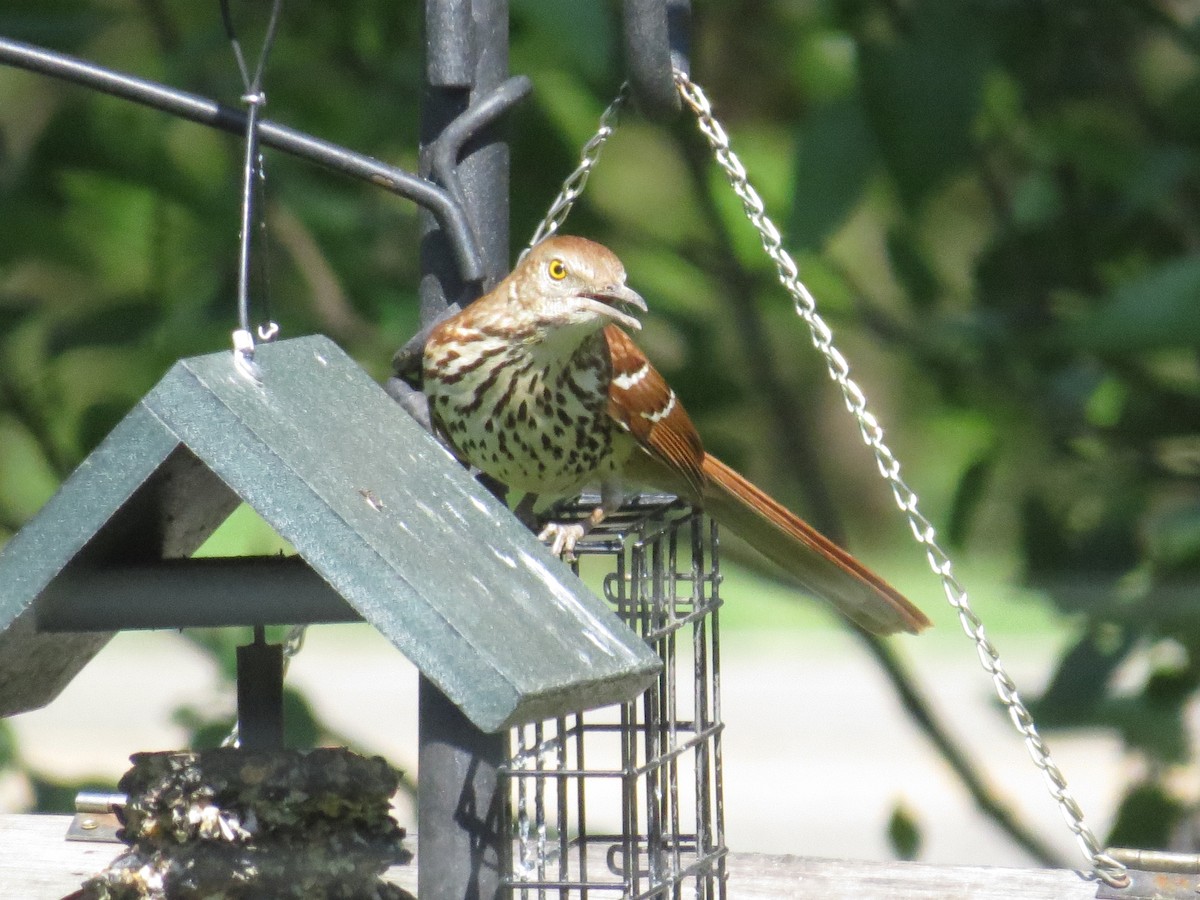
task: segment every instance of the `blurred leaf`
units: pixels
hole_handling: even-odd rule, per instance
[[[897,802],[889,819],[888,826],[888,837],[894,854],[898,859],[907,860],[915,860],[919,854],[922,842],[922,836],[918,823],[906,804],[902,802]]]
[[[4,296],[0,301],[0,338],[2,338],[30,319],[38,310],[37,304],[34,298],[26,296]]]
[[[186,742],[187,749],[198,750],[220,747],[232,730],[237,717],[221,716],[214,716],[204,713],[192,706],[183,706],[175,709],[171,715],[172,722],[188,731]]]
[[[80,449],[87,452],[98,445],[124,417],[130,410],[130,404],[115,402],[105,402],[90,405],[80,416],[78,422],[77,441]]]
[[[911,232],[903,228],[893,228],[888,231],[886,241],[889,262],[898,279],[905,289],[907,297],[917,311],[929,311],[937,298],[939,287],[937,276]]]
[[[971,462],[957,484],[951,504],[946,527],[946,537],[949,544],[955,547],[962,547],[965,543],[973,521],[986,495],[986,490],[995,466],[995,455],[990,453]]]
[[[1108,836],[1107,845],[1112,846],[1156,848],[1164,848],[1171,845],[1172,831],[1185,813],[1185,808],[1181,801],[1170,795],[1160,785],[1144,781],[1127,792],[1118,809],[1115,822]]]
[[[839,29],[814,27],[804,35],[799,53],[798,72],[801,80],[807,90],[820,100],[827,101],[839,99],[853,92],[856,79],[856,48],[852,38]]]
[[[1046,496],[1028,496],[1021,507],[1021,539],[1027,577],[1032,584],[1047,589],[1058,606],[1067,611],[1093,610],[1108,604],[1117,581],[1136,567],[1139,559],[1139,546],[1130,521],[1121,512],[1100,510],[1096,502],[1104,497],[1081,497],[1076,494],[1061,501],[1068,508],[1062,509],[1052,505]],[[1069,506],[1072,501],[1080,503],[1096,516],[1093,522],[1072,524]],[[1070,494],[1069,486],[1062,485],[1064,492]]]
[[[1124,382],[1113,377],[1101,380],[1087,400],[1085,409],[1088,422],[1099,428],[1110,428],[1118,424],[1126,406],[1130,392]]]
[[[51,121],[42,139],[47,148],[42,162],[59,175],[70,173],[73,184],[86,183],[119,188],[130,199],[136,199],[130,189],[137,188],[200,212],[224,212],[235,222],[237,196],[232,184],[228,192],[214,190],[214,182],[204,182],[192,177],[176,163],[177,152],[167,142],[173,132],[149,110],[113,99],[107,99],[98,103],[73,102]],[[229,141],[211,145],[232,152]],[[221,168],[220,163],[210,163],[208,174]],[[96,236],[109,236],[102,232]]]
[[[1158,566],[1170,569],[1188,566],[1193,568],[1200,564],[1200,505],[1189,504],[1182,507],[1165,510],[1149,519],[1146,530],[1149,556]]]
[[[1048,686],[1033,705],[1039,719],[1047,726],[1068,725],[1089,721],[1108,692],[1110,679],[1115,669],[1125,660],[1135,644],[1136,634],[1132,630],[1104,631],[1103,636],[1093,633],[1086,634],[1062,656]]]
[[[1189,175],[1196,170],[1198,163],[1196,152],[1188,147],[1169,144],[1159,148],[1153,148],[1146,153],[1138,170],[1123,186],[1124,198],[1130,212],[1153,211],[1160,203],[1175,201],[1182,186],[1187,186]]]
[[[925,0],[907,7],[907,18],[889,35],[868,34],[860,47],[860,70],[862,102],[875,133],[877,143],[904,201],[911,206],[917,204],[927,192],[969,161],[973,154],[972,126],[980,106],[985,73],[989,64],[991,32],[985,25],[987,11],[984,4],[959,0]]]
[[[285,724],[286,742],[288,746],[303,747],[319,746],[326,731],[320,723],[309,702],[299,691],[289,686],[285,686],[283,700],[283,711]]]
[[[34,810],[39,813],[73,814],[75,810],[75,799],[77,794],[82,791],[112,792],[114,785],[101,779],[83,779],[76,781],[62,781],[51,779],[35,774],[30,774],[29,779],[34,795]]]
[[[590,81],[601,81],[610,78],[619,53],[615,45],[616,33],[608,4],[599,3],[579,3],[572,0],[515,0],[512,4],[512,38],[514,53],[518,60],[524,60],[526,52],[538,53],[539,68],[567,68],[579,72]]]
[[[875,142],[856,97],[821,105],[807,115],[800,133],[796,157],[792,208],[788,228],[790,242],[798,248],[817,248],[842,222],[860,200],[877,157]]]
[[[1200,594],[1196,589],[1196,567],[1181,567],[1173,572],[1156,572],[1140,602],[1121,612],[1129,626],[1140,630],[1155,638],[1166,634],[1178,639],[1188,646],[1200,646]]]
[[[6,721],[0,719],[0,772],[20,762],[15,733],[10,724]]]
[[[1200,434],[1200,395],[1186,385],[1176,387],[1141,378],[1136,370],[1128,369],[1120,374],[1129,393],[1114,431],[1133,446],[1144,447],[1148,458],[1155,458],[1158,465],[1171,466],[1180,462],[1182,457],[1174,456]],[[1186,351],[1180,351],[1180,359],[1186,359],[1190,354]]]
[[[0,14],[0,34],[29,43],[49,45],[66,49],[76,48],[92,37],[104,27],[113,23],[117,17],[117,13],[80,0],[5,0],[5,8]]]
[[[1011,204],[1014,223],[1028,230],[1046,225],[1052,222],[1063,213],[1063,199],[1060,187],[1053,173],[1039,169],[1034,171],[1020,181],[1014,189]]]
[[[1136,278],[1121,284],[1098,312],[1076,323],[1061,327],[1055,335],[1054,344],[1071,348],[1125,354],[1161,348],[1193,346],[1200,343],[1200,256],[1174,258],[1158,265]]]
[[[1108,701],[1098,712],[1097,721],[1118,731],[1129,749],[1142,752],[1157,763],[1168,764],[1185,763],[1190,757],[1190,739],[1184,719],[1182,702],[1147,700],[1147,696],[1141,698],[1120,698]]]
[[[202,650],[207,652],[218,666],[222,676],[231,682],[236,679],[236,647],[253,639],[249,629],[241,628],[206,628],[204,629],[189,629],[183,632],[183,636]]]
[[[81,347],[122,345],[135,346],[145,340],[148,334],[157,326],[162,314],[162,303],[155,298],[141,296],[101,300],[92,308],[75,318],[64,320],[53,326],[47,339],[47,351],[56,355]]]
[[[1196,688],[1200,681],[1194,668],[1190,666],[1182,665],[1168,668],[1161,668],[1152,673],[1143,690],[1143,697],[1148,703],[1165,708],[1181,708],[1187,701],[1189,696]]]
[[[613,98],[598,97],[572,69],[562,70],[551,69],[542,73],[540,81],[535,82],[537,106],[545,113],[547,124],[554,129],[553,137],[565,141],[574,149],[572,165],[577,162],[579,151],[595,132],[601,114]],[[566,176],[567,170],[555,175],[551,181],[556,191],[559,179]],[[543,134],[539,140],[546,141],[551,140],[551,135]],[[547,196],[553,197],[553,191]]]

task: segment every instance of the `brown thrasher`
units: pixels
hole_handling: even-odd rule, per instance
[[[555,554],[570,553],[576,541],[621,503],[627,486],[650,487],[691,500],[861,627],[877,634],[919,631],[930,624],[923,613],[871,571],[704,449],[700,437],[674,392],[619,326],[637,330],[641,323],[619,307],[647,310],[644,300],[625,284],[625,268],[606,247],[578,237],[555,236],[540,243],[491,291],[440,324],[430,333],[423,357],[423,383],[435,429],[460,459],[510,487],[545,499],[576,497],[586,486],[600,484],[602,501],[585,524],[549,524],[539,537],[552,543]]]

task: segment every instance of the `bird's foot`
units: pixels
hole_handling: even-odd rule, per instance
[[[538,539],[549,545],[551,552],[567,562],[574,562],[576,558],[574,551],[577,542],[585,536],[588,530],[582,523],[572,523],[568,524],[553,522],[549,522],[538,535]]]

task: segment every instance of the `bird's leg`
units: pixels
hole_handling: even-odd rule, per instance
[[[518,520],[530,530],[535,530],[539,518],[535,511],[535,507],[538,499],[536,494],[526,492],[513,511]]]
[[[502,503],[505,503],[506,497],[508,493],[508,489],[505,484],[483,472],[479,472],[477,475],[478,482]]]
[[[573,562],[575,558],[574,549],[578,541],[603,522],[605,518],[621,506],[625,494],[615,482],[604,482],[601,486],[601,503],[592,510],[587,519],[581,522],[567,523],[549,522],[538,535],[538,539],[550,545],[551,552],[568,562]]]

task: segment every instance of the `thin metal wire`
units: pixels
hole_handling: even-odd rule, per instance
[[[522,252],[522,256],[544,239],[556,233],[571,211],[575,203],[584,190],[591,172],[598,161],[604,145],[613,133],[620,110],[627,101],[630,87],[626,84],[621,88],[616,97],[602,113],[597,131],[582,148],[579,165],[565,180],[561,190],[550,205],[546,214],[535,230],[527,248]]]
[[[829,375],[841,390],[846,406],[857,422],[862,439],[874,455],[880,473],[891,489],[896,503],[907,518],[915,540],[925,549],[929,567],[940,578],[947,601],[957,614],[964,632],[975,644],[982,667],[992,679],[995,691],[1023,740],[1036,767],[1042,772],[1047,788],[1098,877],[1117,889],[1130,884],[1125,865],[1106,853],[1091,830],[1062,773],[1039,734],[1033,719],[1001,661],[997,650],[986,636],[983,624],[969,605],[967,593],[953,574],[951,560],[937,542],[934,526],[918,509],[918,498],[901,477],[899,462],[883,440],[883,429],[868,408],[864,393],[850,375],[848,363],[834,345],[832,332],[817,311],[815,299],[800,279],[797,264],[783,246],[780,232],[765,212],[764,203],[749,182],[745,168],[731,148],[727,133],[713,115],[711,105],[703,90],[677,69],[675,83],[685,104],[695,113],[699,127],[736,195],[741,199],[746,215],[759,234],[763,248],[775,264],[780,281],[794,301],[795,308],[811,331],[813,343],[827,364]]]
[[[257,217],[258,221],[259,249],[255,257],[257,261],[258,282],[260,286],[261,321],[255,328],[255,333],[259,341],[266,343],[274,341],[280,333],[280,325],[272,318],[271,303],[272,292],[270,277],[270,238],[265,211],[266,207],[266,173],[263,154],[259,149],[255,170],[254,185],[256,209],[263,211]]]
[[[282,0],[274,0],[262,46],[252,76],[249,71],[233,21],[228,0],[220,0],[219,5],[223,24],[241,76],[245,92],[241,99],[247,106],[247,113],[243,167],[241,221],[239,240],[239,261],[237,291],[238,329],[233,338],[235,354],[244,368],[257,378],[257,371],[252,362],[254,341],[251,331],[249,294],[252,241],[256,209],[256,183],[260,188],[265,179],[262,156],[259,147],[259,133],[258,124],[262,107],[266,105],[266,95],[262,88],[263,73],[279,25]],[[271,322],[258,332],[273,337],[278,333],[278,326]]]

